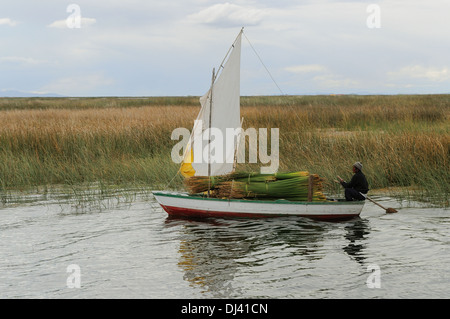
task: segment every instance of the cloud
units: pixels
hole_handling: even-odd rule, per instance
[[[291,83],[303,83],[309,87],[313,87],[317,90],[326,92],[330,90],[343,90],[345,91],[349,89],[353,90],[361,85],[359,81],[342,74],[332,72],[328,67],[320,64],[307,64],[303,65],[295,65],[283,68],[284,70],[294,75]]]
[[[92,73],[94,74],[78,75],[67,77],[60,78],[42,87],[37,91],[42,92],[56,92],[68,96],[86,96],[95,92],[101,91],[113,84],[114,84],[114,80],[110,78],[106,77],[100,73]]]
[[[71,22],[66,19],[64,20],[59,20],[55,21],[47,26],[47,27],[64,29],[65,28],[74,28],[72,27],[71,27],[73,22]],[[80,24],[80,28],[86,27],[87,26],[92,25],[96,23],[96,19],[94,18],[87,18],[81,17]]]
[[[319,87],[333,89],[354,88],[358,87],[359,83],[358,81],[339,75],[333,74],[329,74],[319,75],[314,77],[313,79],[317,84]]]
[[[227,3],[218,4],[211,6],[196,13],[188,16],[188,20],[194,23],[212,25],[224,27],[251,26],[258,25],[266,15],[265,11],[254,7],[237,5],[238,4],[232,4],[227,2]]]
[[[4,57],[0,57],[0,63],[16,64],[25,65],[38,65],[47,63],[49,62],[45,60],[41,60],[29,57],[11,56],[8,56]]]
[[[392,79],[406,79],[410,78],[417,79],[424,79],[433,82],[441,82],[445,81],[450,80],[450,69],[447,67],[438,68],[436,67],[426,67],[419,65],[411,65],[402,68],[396,71],[388,72],[388,77]]]
[[[16,26],[18,23],[18,22],[13,20],[9,18],[0,18],[0,25]]]
[[[318,73],[327,71],[327,69],[325,66],[317,64],[309,64],[307,65],[299,65],[287,67],[286,66],[285,70],[291,73],[301,74],[306,73]]]
[[[6,1],[0,14],[0,31],[7,31],[1,42],[0,65],[0,89],[12,87],[24,91],[37,90],[68,95],[142,94],[175,95],[200,95],[210,82],[210,69],[218,64],[240,28],[244,25],[246,34],[265,64],[286,93],[349,92],[407,93],[448,92],[450,78],[449,47],[448,42],[441,40],[450,38],[449,0],[426,2],[416,0],[380,1],[381,15],[381,29],[368,29],[366,21],[370,14],[366,11],[369,1],[306,0],[302,1],[237,0],[143,1],[98,0],[94,2],[79,1],[80,10],[73,12],[66,11],[70,2],[56,6],[49,1],[39,2],[31,1],[24,12],[21,1]],[[248,94],[279,94],[244,38],[243,39],[242,66],[242,89]],[[70,32],[67,23],[77,14],[81,15],[81,32]],[[96,82],[93,75],[97,72],[104,75]],[[83,78],[87,78],[92,87],[83,84]]]

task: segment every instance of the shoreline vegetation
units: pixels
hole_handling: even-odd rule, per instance
[[[323,177],[324,194],[343,194],[342,190],[333,181],[338,174],[348,181],[351,177],[351,165],[356,161],[362,161],[371,189],[389,196],[410,197],[439,206],[449,207],[450,177],[450,95],[375,95],[261,96],[241,97],[241,115],[244,119],[243,128],[279,128],[280,142],[280,172],[306,171]],[[184,127],[191,130],[200,107],[197,97],[151,97],[133,98],[109,97],[87,98],[0,98],[0,193],[17,190],[50,188],[56,184],[74,188],[84,184],[107,188],[111,185],[136,187],[183,188],[183,180],[178,172],[179,165],[171,161],[171,149],[178,141],[171,141],[171,133],[175,128]],[[258,171],[262,164],[238,164],[237,170]]]

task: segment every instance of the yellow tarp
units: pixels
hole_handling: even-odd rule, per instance
[[[194,176],[196,171],[194,169],[192,165],[193,159],[193,150],[191,149],[189,153],[188,151],[181,165],[180,169],[180,173],[186,178]]]

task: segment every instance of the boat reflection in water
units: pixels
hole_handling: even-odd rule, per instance
[[[169,218],[165,221],[167,226],[181,226],[179,251],[180,257],[178,265],[184,271],[184,279],[188,281],[192,287],[198,288],[205,297],[226,298],[249,296],[249,291],[254,291],[254,297],[269,297],[286,296],[285,289],[292,289],[292,297],[297,296],[294,288],[304,286],[308,280],[322,281],[323,272],[333,273],[346,265],[342,265],[341,255],[351,256],[351,265],[356,261],[362,266],[364,262],[365,238],[369,233],[368,221],[358,218],[344,222],[318,222],[306,218],[292,217],[270,219],[217,219],[213,218],[197,220]],[[346,258],[345,264],[350,260]]]

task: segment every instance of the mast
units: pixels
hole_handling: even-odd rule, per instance
[[[207,195],[209,198],[210,194],[211,184],[210,180],[211,172],[211,161],[210,157],[211,141],[211,126],[212,116],[213,96],[213,89],[215,78],[215,68],[213,68],[212,75],[212,80],[210,92],[210,96],[209,115],[208,127],[209,129],[209,134],[208,155],[208,191]]]

